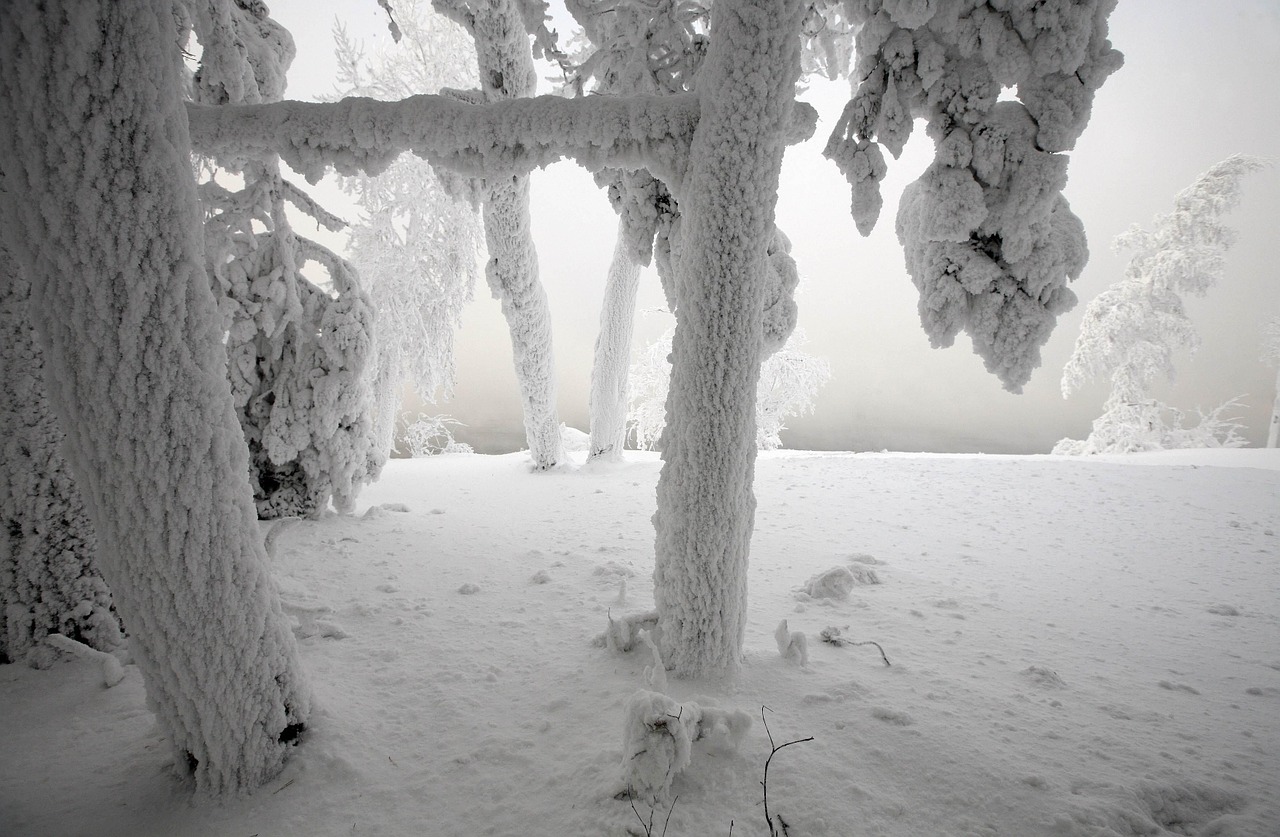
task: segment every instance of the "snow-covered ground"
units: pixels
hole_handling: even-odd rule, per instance
[[[1243,450],[1085,460],[1038,457],[777,453],[759,460],[746,660],[735,683],[670,681],[670,695],[748,712],[756,720],[738,750],[701,751],[652,812],[654,836],[767,835],[760,782],[769,747],[760,707],[777,742],[814,737],[776,753],[769,768],[768,809],[786,821],[789,835],[1278,835],[1280,827],[1280,451]],[[68,658],[43,671],[18,665],[0,666],[0,833],[7,835],[644,835],[630,801],[617,799],[624,712],[651,659],[643,649],[622,656],[592,642],[613,617],[650,608],[656,455],[631,454],[624,464],[532,475],[523,456],[448,456],[390,463],[381,482],[364,492],[358,515],[292,524],[277,540],[273,569],[298,633],[319,706],[311,732],[281,777],[248,799],[191,804],[153,724],[136,667],[108,690],[95,663]],[[839,565],[873,571],[880,584],[856,586],[845,600],[814,600],[798,591],[813,575]],[[780,658],[773,634],[782,618],[809,638],[807,667]],[[818,639],[828,625],[884,646],[889,668],[874,647],[834,647]]]

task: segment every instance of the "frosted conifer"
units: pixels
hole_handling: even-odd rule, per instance
[[[1062,440],[1054,450],[1058,453],[1126,452],[1180,446],[1199,446],[1207,438],[1199,436],[1190,441],[1170,430],[1181,428],[1163,418],[1172,409],[1150,397],[1150,389],[1159,379],[1174,379],[1174,354],[1181,349],[1196,350],[1199,340],[1183,305],[1182,294],[1204,295],[1222,276],[1227,251],[1234,242],[1235,233],[1220,217],[1238,204],[1244,176],[1266,164],[1260,158],[1235,155],[1211,167],[1176,197],[1174,211],[1156,218],[1151,231],[1135,226],[1115,239],[1114,248],[1133,252],[1124,277],[1096,297],[1087,307],[1075,348],[1063,372],[1062,392],[1065,398],[1095,378],[1108,377],[1113,388],[1087,440]]]

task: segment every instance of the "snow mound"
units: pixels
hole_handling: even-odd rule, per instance
[[[848,566],[836,566],[813,576],[806,582],[801,591],[806,596],[817,599],[845,599],[855,586],[881,584],[878,576],[872,568],[859,563],[855,563]]]

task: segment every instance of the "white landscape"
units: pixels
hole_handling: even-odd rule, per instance
[[[329,26],[339,2],[238,0],[0,1],[0,837],[223,837],[399,835],[1210,837],[1280,836],[1280,454],[1280,357],[1274,247],[1280,15],[1264,0],[1215,5],[1186,0],[906,0],[506,0],[365,0]],[[944,367],[925,351],[959,341],[974,352]]]
[[[636,798],[637,812],[672,837],[766,834],[760,781],[770,746],[759,716],[763,705],[776,743],[814,737],[779,751],[769,766],[769,805],[795,835],[1276,835],[1280,811],[1280,457],[1257,448],[1089,458],[779,452],[760,455],[745,661],[735,683],[670,679],[669,695],[747,713],[754,721],[738,747],[693,745],[692,759],[655,806]],[[527,454],[393,460],[353,514],[285,524],[270,564],[314,686],[313,730],[279,776],[251,797],[193,806],[149,710],[136,666],[108,690],[97,662],[68,658],[43,671],[17,665],[0,667],[0,822],[10,835],[618,835],[646,833],[620,789],[625,711],[652,661],[643,645],[624,655],[592,643],[613,618],[651,608],[654,487],[660,464],[655,455],[631,452],[624,461],[532,475]],[[845,599],[814,600],[798,592],[812,576],[853,561],[873,570],[880,584],[855,586]],[[808,638],[807,666],[780,657],[772,634],[782,618]],[[829,625],[884,647],[889,668],[874,647],[834,647],[818,639]]]

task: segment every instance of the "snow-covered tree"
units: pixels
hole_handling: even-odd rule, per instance
[[[1061,193],[1066,181],[1067,156],[1088,121],[1093,94],[1123,61],[1107,39],[1106,19],[1117,0],[1051,0],[1033,3],[927,0],[858,0],[842,6],[856,32],[856,88],[823,152],[836,162],[852,185],[852,210],[860,232],[869,233],[882,204],[878,186],[887,169],[881,147],[898,157],[918,117],[925,118],[936,149],[934,163],[903,193],[895,228],[906,253],[907,268],[919,292],[921,321],[934,346],[949,346],[961,330],[967,331],[986,366],[1010,390],[1018,393],[1040,362],[1040,351],[1058,317],[1077,301],[1065,283],[1079,276],[1088,257],[1083,228]],[[1017,101],[998,101],[1002,88],[1014,91]]]
[[[31,653],[47,634],[58,633],[102,651],[112,651],[124,643],[109,591],[97,568],[95,536],[78,488],[59,447],[63,436],[49,407],[45,389],[43,353],[25,310],[31,287],[5,248],[0,244],[0,332],[6,336],[0,344],[0,530],[0,663],[39,658]]]
[[[286,213],[286,204],[334,232],[344,225],[283,177],[274,155],[220,162],[244,183],[232,190],[211,176],[199,187],[206,210],[206,257],[224,319],[232,390],[249,449],[257,512],[262,519],[317,515],[332,501],[339,511],[349,510],[361,485],[377,476],[387,455],[374,446],[371,397],[372,309],[352,267],[326,248],[294,232]],[[192,84],[194,102],[217,105],[279,101],[284,92],[286,71],[294,56],[293,40],[260,3],[219,2],[192,2],[192,21],[202,51]],[[321,287],[302,273],[308,261],[328,271],[329,288]]]
[[[1269,320],[1264,330],[1262,358],[1264,362],[1277,367],[1277,371],[1274,400],[1270,419],[1266,447],[1273,448],[1280,446],[1280,315]]]
[[[773,221],[783,149],[811,135],[817,120],[812,108],[794,101],[803,34],[817,25],[794,0],[718,0],[711,13],[707,51],[693,92],[668,96],[591,96],[578,99],[420,96],[394,103],[354,100],[325,104],[284,103],[231,109],[191,108],[191,132],[201,148],[215,154],[277,153],[310,180],[331,166],[343,173],[380,171],[405,149],[473,177],[516,177],[566,156],[591,169],[646,170],[667,185],[681,210],[664,247],[677,322],[655,528],[655,595],[662,630],[663,658],[682,675],[714,674],[737,667],[743,636],[748,555],[755,506],[751,487],[756,447],[753,411],[760,363],[767,350],[781,345],[794,322],[794,267]],[[981,213],[957,174],[930,174],[965,194],[967,256],[928,273],[927,299],[937,287],[965,295],[939,322],[968,325],[1007,384],[1029,370],[1039,336],[1065,298],[1056,291],[1083,261],[1082,238],[1054,188],[1061,178],[1060,162],[1039,160],[1035,146],[1060,151],[1084,128],[1093,91],[1120,60],[1104,37],[1109,2],[1053,2],[1035,5],[867,0],[853,5],[868,29],[894,28],[893,45],[872,41],[886,86],[891,69],[906,91],[909,65],[927,96],[906,98],[934,118],[940,150],[961,174],[976,165]],[[1027,113],[997,107],[990,68],[1005,53],[981,46],[975,15],[996,24],[1004,44],[1032,57],[1020,91]],[[829,145],[848,175],[861,185],[872,172],[871,134],[878,122],[852,119],[869,100],[855,99]],[[942,229],[951,187],[946,187],[930,234],[961,235],[960,226]],[[542,2],[523,3],[525,33],[542,27]],[[978,254],[1001,270],[999,276],[980,270],[956,280],[957,271],[979,264]],[[514,77],[487,72],[481,61],[482,86]],[[1036,126],[1035,143],[1026,144],[1027,118]],[[822,4],[828,22],[844,6]],[[528,45],[514,25],[505,34]],[[1030,228],[1016,218],[1037,218]],[[933,204],[916,203],[916,215]],[[983,125],[990,136],[972,136]]]
[[[485,239],[478,214],[462,196],[451,196],[426,160],[404,154],[378,177],[361,174],[341,180],[344,190],[357,199],[363,216],[349,227],[349,251],[370,294],[376,317],[377,380],[375,417],[379,450],[391,451],[404,385],[407,381],[424,400],[433,401],[439,389],[448,397],[454,382],[454,334],[463,308],[471,301]],[[396,3],[395,19],[402,37],[368,58],[339,25],[334,31],[339,69],[338,94],[392,100],[445,88],[474,87],[477,83],[472,41],[462,28],[432,12],[426,2]]]
[[[783,347],[761,363],[755,408],[756,439],[759,450],[775,450],[782,447],[780,435],[788,418],[812,412],[817,391],[831,379],[830,367],[825,359],[810,355],[802,350],[806,340],[802,330],[797,329]],[[642,352],[632,367],[627,428],[639,450],[654,450],[658,448],[665,425],[665,407],[671,374],[670,352],[674,330],[668,330]]]
[[[1151,450],[1171,446],[1180,440],[1199,446],[1205,434],[1186,437],[1172,431],[1181,427],[1165,420],[1171,409],[1150,396],[1150,390],[1159,379],[1174,379],[1174,356],[1180,349],[1196,350],[1199,340],[1182,303],[1184,294],[1203,296],[1223,275],[1226,255],[1236,236],[1221,217],[1238,204],[1244,176],[1266,164],[1261,158],[1235,155],[1211,167],[1176,197],[1173,212],[1157,217],[1150,231],[1135,226],[1115,239],[1114,249],[1133,252],[1123,278],[1095,298],[1087,307],[1075,348],[1063,372],[1062,387],[1064,399],[1097,377],[1109,377],[1112,390],[1087,440],[1063,439],[1055,448],[1055,453],[1074,454]]]
[[[535,469],[544,470],[564,461],[556,399],[556,385],[549,304],[538,274],[538,261],[530,230],[529,185],[527,173],[487,178],[481,187],[487,253],[486,278],[492,295],[499,300],[511,337],[516,376],[521,392],[526,437]],[[491,103],[531,97],[536,89],[536,74],[528,36],[533,33],[539,54],[547,54],[549,36],[544,23],[546,3],[535,0],[432,0],[435,10],[462,26],[473,37],[480,85],[478,91],[449,90],[449,95],[469,103]]]
[[[48,0],[42,4],[0,3],[0,99],[7,103],[0,124],[0,237],[31,289],[28,309],[44,358],[49,401],[66,436],[63,447],[97,535],[99,569],[130,632],[130,648],[146,682],[148,700],[172,746],[177,767],[192,772],[197,790],[217,793],[249,790],[274,775],[308,719],[311,697],[298,665],[294,642],[266,567],[249,481],[249,459],[231,398],[221,322],[204,259],[200,210],[191,168],[177,16],[168,0]]]

